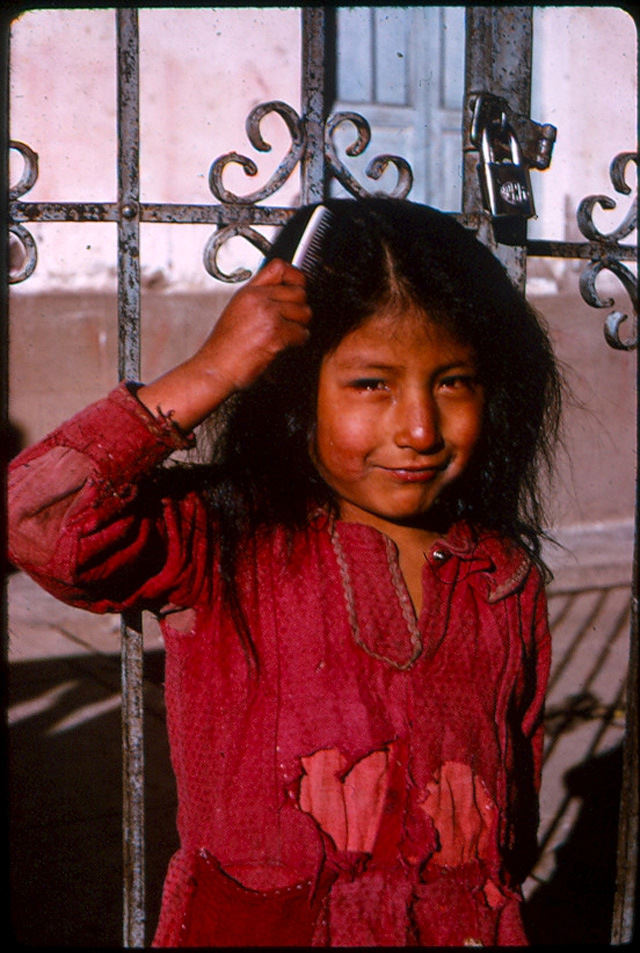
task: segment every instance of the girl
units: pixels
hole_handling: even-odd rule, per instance
[[[542,706],[550,657],[540,554],[539,463],[548,463],[558,419],[560,382],[546,332],[493,255],[449,216],[408,202],[375,198],[328,201],[333,217],[308,277],[288,263],[311,211],[301,209],[279,235],[269,261],[232,299],[199,352],[150,385],[123,384],[16,459],[13,468],[11,558],[57,597],[96,612],[149,608],[161,618],[165,642],[168,727],[178,788],[180,848],[169,866],[155,946],[487,945],[524,943],[519,887],[534,857],[542,736]],[[215,411],[215,457],[207,467],[161,467],[170,452],[193,445],[192,429]]]

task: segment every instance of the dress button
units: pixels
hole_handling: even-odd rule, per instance
[[[438,549],[433,550],[432,557],[435,561],[440,562],[444,562],[448,558],[449,554],[447,551],[438,548]]]

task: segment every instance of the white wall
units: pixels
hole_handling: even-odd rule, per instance
[[[255,153],[247,140],[243,122],[253,105],[278,98],[299,110],[300,10],[295,8],[220,8],[141,9],[141,167],[143,200],[204,203],[215,201],[208,188],[208,170],[213,158],[232,150],[251,156],[258,164],[260,176],[249,180],[241,170],[229,170],[225,182],[233,191],[250,192],[266,180],[285,153],[290,139],[281,120],[272,116],[262,126],[274,149],[268,154]],[[607,169],[615,153],[636,148],[636,27],[629,14],[614,7],[566,7],[534,7],[534,88],[532,117],[559,127],[550,170],[531,173],[539,219],[529,226],[532,237],[576,239],[575,209],[582,198],[598,192],[614,196]],[[29,144],[40,156],[40,177],[25,200],[114,200],[116,193],[115,15],[113,8],[27,11],[14,24],[11,36],[11,136]],[[32,226],[40,251],[37,271],[18,291],[27,293],[58,288],[113,288],[115,279],[115,225],[98,224],[44,224]],[[212,281],[200,263],[204,246],[212,227],[152,225],[142,226],[143,280],[173,290],[211,288]],[[598,213],[596,219],[607,232],[617,225],[630,200],[619,196],[619,212]],[[285,187],[268,204],[297,204],[298,178],[296,173]],[[243,241],[236,240],[236,257],[247,256],[250,264],[259,258]],[[562,272],[562,262],[551,268]]]
[[[534,7],[532,115],[537,121],[554,123],[558,130],[550,168],[543,173],[531,172],[538,217],[529,224],[530,237],[564,240],[584,240],[577,229],[575,213],[580,201],[589,195],[604,194],[618,201],[617,210],[604,212],[598,207],[593,217],[601,231],[609,232],[618,226],[630,206],[631,198],[615,193],[609,177],[609,163],[620,152],[636,151],[637,145],[637,46],[636,26],[629,14],[615,7],[563,7]],[[635,191],[637,179],[636,165],[632,163],[627,167],[627,181]],[[560,272],[564,266],[557,261],[553,267]]]
[[[267,117],[260,128],[273,147],[271,154],[256,153],[248,142],[244,127],[246,116],[257,103],[280,98],[299,111],[300,9],[140,9],[141,200],[145,201],[207,204],[216,202],[208,187],[208,169],[216,157],[233,150],[256,158],[260,175],[250,179],[238,168],[227,170],[225,186],[242,194],[262,185],[287,151],[290,140],[281,118]],[[11,138],[26,142],[40,157],[40,178],[24,200],[69,201],[113,201],[116,196],[116,128],[115,15],[114,9],[30,10],[14,23],[11,35]],[[57,288],[113,288],[115,280],[115,224],[43,224],[31,227],[40,252],[37,270],[21,289],[30,293]],[[141,228],[143,278],[171,283],[172,290],[208,288],[213,282],[202,266],[202,251],[213,226],[171,226],[152,224]],[[278,194],[274,204],[295,205],[299,184],[297,174]],[[15,182],[22,164],[14,152]]]

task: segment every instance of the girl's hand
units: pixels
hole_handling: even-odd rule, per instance
[[[237,292],[226,306],[211,333],[202,346],[192,357],[148,386],[139,389],[137,396],[152,413],[171,414],[172,419],[183,429],[190,430],[233,393],[249,386],[264,372],[279,352],[290,346],[299,346],[307,340],[311,310],[306,302],[305,275],[299,270],[281,259],[274,259]]]
[[[304,344],[308,337],[307,325],[312,314],[305,297],[305,274],[285,261],[274,259],[252,278],[231,300],[222,313],[211,334],[191,361],[193,368],[204,374],[212,372],[226,379],[230,393],[245,388],[255,381],[270,364],[279,352],[288,347]]]

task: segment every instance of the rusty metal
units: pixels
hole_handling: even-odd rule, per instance
[[[261,104],[254,108],[247,118],[246,125],[247,136],[255,149],[262,152],[269,152],[272,146],[264,140],[260,131],[260,122],[267,114],[275,112],[284,120],[291,136],[291,145],[287,154],[267,183],[256,191],[243,195],[233,193],[224,188],[222,180],[224,169],[230,163],[240,164],[247,176],[255,176],[259,170],[253,160],[236,152],[226,154],[214,160],[209,173],[209,186],[214,196],[224,205],[253,205],[267,198],[282,187],[302,158],[305,150],[305,134],[303,122],[292,107],[283,102],[274,101]]]
[[[140,379],[140,271],[139,238],[139,53],[137,9],[121,8],[116,11],[118,55],[118,272],[118,375],[120,379]],[[128,947],[144,947],[145,941],[144,771],[143,690],[143,637],[140,613],[124,613],[121,623],[122,737],[123,781],[123,946]]]
[[[618,832],[616,878],[611,935],[612,945],[631,944],[635,931],[638,877],[639,791],[640,769],[639,762],[638,704],[640,689],[638,658],[640,578],[640,464],[636,470],[634,561],[632,585],[630,646],[629,669],[627,678],[626,699],[627,705]],[[638,163],[638,155],[624,154],[615,160],[611,167],[611,178],[616,192],[629,195],[630,190],[623,176],[629,158]],[[637,199],[635,197],[632,210],[619,227],[605,238],[623,238],[629,233],[633,214],[633,228],[637,229]],[[640,362],[636,364],[636,419],[640,421]],[[618,329],[624,318],[614,314],[607,319],[613,322],[612,335],[619,341]],[[635,283],[635,346],[637,346],[637,277]],[[613,208],[615,203],[603,203],[600,196],[595,198],[606,208]]]
[[[487,90],[494,96],[506,100],[515,114],[528,117],[530,113],[531,91],[531,60],[533,7],[468,7],[465,14],[466,32],[465,61],[465,104],[475,105],[479,90]],[[526,221],[509,227],[508,244],[500,241],[500,226],[490,221],[488,216],[481,224],[477,233],[503,263],[514,284],[524,291],[526,283]],[[470,139],[470,124],[465,121],[463,135],[463,169],[462,208],[464,216],[482,209],[482,198],[476,170],[477,158],[476,146]]]
[[[35,270],[37,263],[37,248],[34,238],[28,230],[18,223],[18,219],[13,217],[9,226],[10,233],[22,248],[24,255],[24,260],[20,268],[14,271],[10,271],[8,277],[9,283],[16,283],[26,280]],[[10,203],[15,201],[33,187],[38,178],[38,155],[27,144],[17,141],[11,141],[8,146],[21,154],[23,161],[23,170],[20,179],[13,188],[9,188],[8,197]]]
[[[634,196],[631,206],[620,225],[608,234],[601,233],[594,224],[592,214],[596,204],[607,210],[616,209],[616,202],[606,195],[593,195],[580,202],[577,214],[578,227],[584,236],[598,243],[599,253],[591,259],[590,266],[580,275],[580,289],[583,299],[593,307],[606,308],[614,305],[614,298],[602,300],[596,290],[595,284],[598,274],[605,269],[612,272],[620,281],[630,297],[634,312],[633,316],[631,337],[624,341],[620,338],[620,326],[629,319],[625,313],[618,311],[610,313],[605,321],[604,335],[611,347],[623,350],[630,350],[638,347],[638,331],[637,327],[638,307],[637,276],[620,263],[619,242],[637,228],[637,196]],[[623,153],[615,157],[610,168],[610,177],[615,190],[622,194],[628,194],[632,191],[625,178],[625,170],[630,161],[638,162],[638,153]]]
[[[322,6],[311,6],[302,8],[302,59],[301,90],[302,112],[305,126],[306,144],[301,163],[301,204],[321,201],[326,195],[327,182],[323,158],[324,152],[324,126],[327,110],[325,99],[325,40],[326,12]]]
[[[344,111],[331,115],[326,124],[325,147],[325,157],[328,168],[350,194],[361,197],[371,194],[354,177],[338,156],[333,137],[336,129],[345,122],[350,122],[355,128],[358,138],[345,150],[348,156],[357,156],[362,154],[370,142],[371,136],[370,126],[366,119],[357,113]],[[365,170],[365,175],[375,180],[380,178],[389,165],[394,165],[398,173],[396,185],[390,193],[384,193],[396,198],[406,198],[413,184],[413,175],[409,164],[403,157],[387,154],[372,158]]]
[[[631,608],[631,641],[626,696],[626,720],[623,753],[623,764],[618,833],[616,884],[612,918],[611,941],[613,945],[631,944],[635,932],[635,916],[637,903],[639,812],[638,698],[640,690],[638,663],[638,652],[639,614],[638,609],[639,589],[638,572],[639,568],[638,517],[640,510],[640,480],[636,485],[636,535],[635,540],[633,586]],[[640,366],[639,362],[637,385],[637,412],[640,418]]]
[[[549,167],[554,143],[557,135],[557,128],[551,124],[542,124],[535,122],[527,115],[515,112],[507,99],[486,91],[472,91],[468,94],[466,111],[471,111],[472,115],[467,131],[467,141],[465,148],[479,150],[481,146],[482,130],[497,123],[503,127],[506,123],[514,130],[522,151],[523,157],[528,166],[542,171]]]
[[[358,114],[343,112],[327,117],[324,90],[324,59],[325,11],[318,6],[302,9],[302,39],[301,116],[285,102],[275,101],[257,104],[246,119],[247,138],[257,152],[268,152],[271,148],[259,128],[264,117],[275,112],[284,120],[292,140],[284,159],[263,187],[241,195],[225,188],[223,177],[228,164],[239,164],[249,178],[259,171],[253,159],[233,150],[213,160],[209,170],[209,187],[218,204],[140,203],[137,185],[137,149],[126,144],[136,142],[139,135],[134,97],[138,95],[128,82],[122,83],[119,175],[123,176],[117,202],[30,202],[20,201],[37,180],[37,156],[25,143],[11,143],[23,156],[26,170],[11,193],[11,231],[24,248],[26,263],[12,278],[15,283],[27,279],[37,265],[36,241],[20,223],[34,221],[77,222],[81,221],[118,222],[120,246],[127,252],[119,257],[119,283],[122,307],[120,346],[129,353],[125,362],[131,371],[125,375],[136,377],[139,354],[137,306],[129,294],[135,295],[134,269],[139,267],[138,256],[139,226],[140,222],[210,224],[218,227],[205,244],[202,261],[207,272],[220,281],[234,283],[246,280],[251,273],[242,267],[227,275],[218,265],[218,251],[232,238],[240,236],[266,254],[271,244],[255,225],[284,225],[294,212],[291,208],[259,205],[277,192],[299,167],[301,202],[321,201],[326,195],[331,174],[355,197],[370,194],[339,157],[333,138],[336,128],[348,122],[355,126],[357,138],[345,151],[348,156],[362,155],[372,136],[366,119]],[[390,165],[398,171],[396,185],[388,195],[405,198],[413,185],[412,169],[403,157],[384,153],[371,159],[364,174],[376,182]],[[121,50],[119,72],[127,78],[138,63],[130,39]]]
[[[608,308],[614,305],[614,298],[601,298],[596,288],[596,280],[601,271],[609,271],[617,277],[629,297],[632,308],[630,336],[623,340],[620,333],[622,326],[630,318],[625,312],[617,310],[607,316],[603,329],[606,341],[611,347],[621,350],[632,350],[638,347],[638,299],[637,276],[621,262],[637,262],[637,246],[624,245],[620,242],[637,229],[637,194],[633,198],[621,223],[609,233],[602,233],[593,222],[593,211],[596,205],[611,212],[617,208],[617,203],[608,196],[599,194],[586,197],[579,204],[576,217],[579,230],[589,241],[582,243],[554,242],[535,240],[527,242],[528,257],[560,257],[589,260],[589,266],[580,274],[579,289],[586,303],[595,308]],[[628,196],[632,191],[625,178],[626,168],[631,161],[638,163],[638,153],[624,152],[613,158],[610,168],[610,178],[616,192]]]

